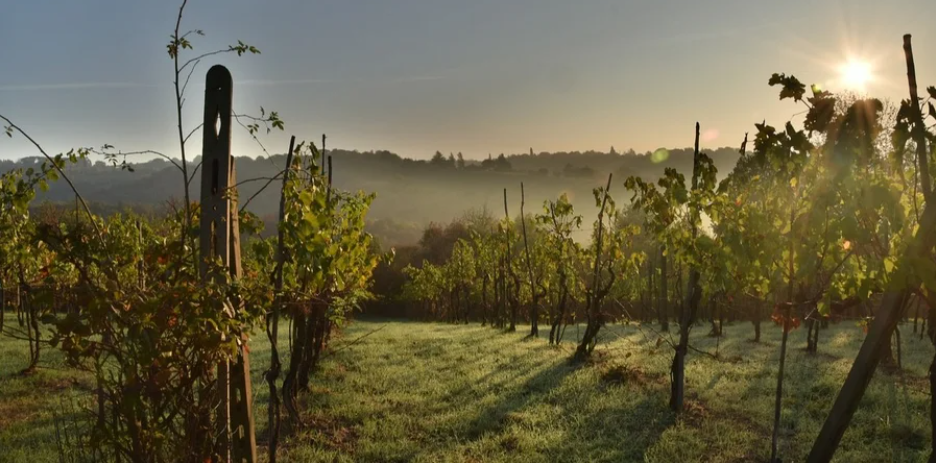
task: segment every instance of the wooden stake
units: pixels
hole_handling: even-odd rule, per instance
[[[236,280],[241,276],[239,235],[236,199],[232,199],[232,187],[237,184],[234,160],[230,153],[233,81],[230,73],[224,66],[216,65],[207,72],[206,81],[203,135],[203,162],[201,192],[200,269],[201,277],[206,280],[219,277],[208,273],[210,260],[219,259],[229,270],[229,276]],[[253,463],[257,461],[254,423],[253,419],[249,361],[244,339],[237,360],[219,365],[218,384],[222,401],[218,427],[221,434],[221,456],[228,461]],[[231,316],[240,309],[239,301],[227,301]]]
[[[835,452],[888,345],[900,318],[903,301],[921,284],[919,276],[912,272],[908,272],[911,278],[904,287],[891,289],[885,292],[879,308],[870,324],[867,335],[859,351],[850,371],[816,440],[806,461],[810,463],[821,463],[830,461]],[[933,194],[927,194],[925,188],[923,193],[928,195],[919,222],[919,227],[897,264],[896,275],[912,266],[912,261],[922,256],[930,255],[936,242],[936,207],[930,199]],[[911,104],[916,100],[916,82],[909,35],[904,35],[904,49],[907,56],[908,76],[910,82]],[[928,158],[925,151],[919,161],[922,166],[928,166]],[[929,176],[921,174],[921,182],[926,182],[928,188]]]

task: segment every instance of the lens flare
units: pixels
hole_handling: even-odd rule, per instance
[[[860,91],[866,90],[867,84],[873,81],[873,73],[869,63],[862,60],[851,60],[839,67],[840,79],[843,86],[848,89]]]
[[[664,148],[660,148],[652,153],[651,157],[651,161],[656,164],[664,162],[668,159],[670,154],[668,150]]]

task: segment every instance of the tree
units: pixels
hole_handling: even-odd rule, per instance
[[[430,165],[438,167],[443,167],[446,165],[447,161],[443,154],[440,151],[436,151],[432,157],[429,162]]]

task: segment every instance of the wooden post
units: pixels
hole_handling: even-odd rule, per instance
[[[326,134],[323,133],[322,136],[321,162],[321,167],[323,174],[324,174],[326,166],[326,138],[327,140]],[[329,173],[330,171],[330,166],[329,168]]]
[[[231,190],[236,184],[234,160],[230,153],[230,145],[232,106],[232,77],[225,67],[216,65],[209,70],[206,79],[204,118],[201,196],[200,245],[201,254],[200,269],[203,280],[215,277],[208,274],[208,261],[219,258],[223,265],[229,269],[229,276],[236,281],[241,275],[239,231],[236,198]],[[221,433],[222,455],[228,461],[253,463],[257,461],[248,355],[245,339],[236,361],[219,364],[218,381],[222,401],[219,426]],[[228,301],[231,317],[240,307],[239,301]]]
[[[913,124],[911,135],[917,144],[920,167],[919,174],[925,202],[917,230],[897,264],[896,275],[906,271],[910,277],[907,282],[889,289],[885,292],[850,371],[833,405],[807,458],[807,463],[820,463],[830,461],[836,450],[890,342],[901,316],[903,304],[913,291],[922,284],[920,277],[913,272],[913,261],[921,256],[929,256],[936,244],[936,206],[930,186],[928,170],[929,158],[926,154],[925,129],[922,125],[922,115],[919,111],[917,89],[910,36],[904,35],[904,48],[907,64]],[[936,421],[936,409],[931,401],[931,421]],[[931,453],[930,461],[934,461],[936,453]],[[931,367],[930,375],[935,374]],[[933,383],[931,379],[931,393]]]

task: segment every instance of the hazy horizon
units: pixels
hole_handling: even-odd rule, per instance
[[[644,151],[690,146],[694,121],[702,122],[704,147],[737,146],[756,121],[782,124],[805,108],[779,101],[766,82],[772,72],[785,72],[833,91],[848,90],[897,101],[907,94],[900,36],[912,32],[915,44],[933,43],[936,35],[926,23],[936,6],[923,0],[765,3],[722,0],[704,3],[595,1],[576,3],[525,0],[439,3],[419,0],[388,3],[258,2],[191,0],[183,20],[183,30],[203,29],[206,37],[194,37],[195,53],[211,51],[240,39],[263,50],[261,55],[244,57],[219,56],[206,59],[193,77],[185,112],[189,128],[200,122],[202,81],[210,64],[226,64],[235,76],[235,112],[255,114],[260,106],[278,111],[286,122],[286,131],[261,138],[271,153],[284,152],[290,134],[316,141],[327,132],[330,146],[360,150],[389,150],[407,158],[428,159],[435,151],[461,153],[468,159],[533,151]],[[179,6],[163,2],[142,4],[100,0],[78,4],[39,0],[8,5],[0,22],[0,40],[7,45],[0,74],[0,111],[36,138],[50,152],[109,143],[125,150],[155,149],[177,158],[171,62],[165,52]],[[840,68],[850,61],[865,63],[872,76],[866,84],[844,81]],[[0,149],[0,160],[39,154],[19,136]],[[235,130],[235,154],[256,157],[263,153],[243,130]],[[936,64],[921,59],[916,72],[923,86],[936,82]],[[190,156],[200,152],[198,137],[192,137]]]

